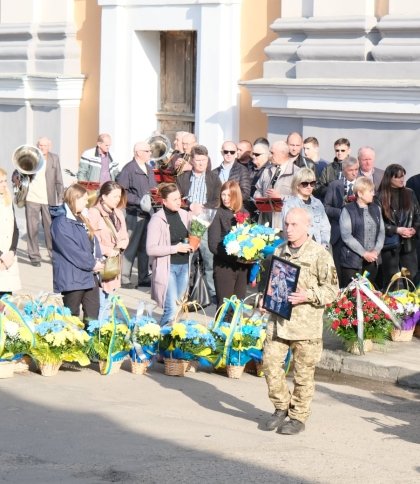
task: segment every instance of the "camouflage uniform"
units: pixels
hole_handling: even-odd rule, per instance
[[[334,263],[330,253],[312,239],[308,238],[296,253],[292,253],[287,245],[278,250],[275,254],[301,267],[298,283],[298,288],[305,290],[308,296],[308,302],[293,306],[291,320],[286,320],[272,314],[267,329],[267,337],[264,348],[264,356],[263,367],[268,387],[269,397],[276,409],[287,410],[290,418],[305,422],[309,416],[311,403],[315,387],[314,380],[315,365],[320,359],[322,351],[322,321],[325,304],[332,302],[336,297],[338,290],[337,278]],[[289,390],[282,364],[290,347],[293,353],[294,371],[294,389],[292,394]]]

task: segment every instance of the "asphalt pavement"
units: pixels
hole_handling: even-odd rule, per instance
[[[361,356],[351,354],[343,350],[342,342],[335,336],[325,329],[324,334],[324,349],[321,361],[318,366],[322,369],[354,376],[393,383],[413,388],[420,388],[420,339],[415,337],[411,342],[388,342],[383,345],[374,345],[374,350]],[[52,292],[52,266],[45,248],[41,248],[42,262],[41,267],[33,267],[27,258],[26,249],[25,234],[20,240],[18,250],[18,258],[22,283],[22,292],[36,295],[43,291]],[[140,302],[154,305],[154,314],[158,319],[162,313],[151,300],[149,287],[139,289],[120,289],[118,292],[130,313],[134,314]],[[215,313],[216,307],[212,305],[205,309],[206,315],[202,314],[196,316],[200,321],[209,322]],[[136,273],[133,272],[132,282],[136,282]]]

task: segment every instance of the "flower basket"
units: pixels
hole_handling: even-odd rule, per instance
[[[233,365],[228,365],[226,366],[227,374],[228,378],[236,379],[240,379],[244,371],[245,367],[244,365],[239,366]]]
[[[188,369],[190,362],[187,360],[168,358],[164,358],[164,371],[165,375],[172,376],[184,376]]]
[[[360,348],[358,342],[359,341],[345,341],[345,347],[348,352],[355,355],[360,355]],[[364,339],[366,340],[363,340],[363,349],[364,353],[369,352],[373,350],[373,344],[372,340],[368,339]]]
[[[25,373],[29,371],[29,367],[31,360],[30,356],[26,355],[25,355],[20,358],[16,360],[14,360],[15,362],[14,372],[17,373]]]
[[[10,378],[14,376],[14,369],[15,363],[11,361],[1,361],[0,364],[0,379]]]
[[[412,340],[415,328],[413,328],[409,330],[400,329],[402,330],[397,329],[393,329],[391,333],[391,337],[392,341],[397,342],[409,342]]]
[[[147,373],[147,370],[149,366],[149,361],[145,361],[139,362],[131,360],[131,373],[139,375],[143,375]]]
[[[47,377],[55,376],[57,375],[62,364],[62,360],[58,362],[39,362],[38,365],[39,368],[42,376]]]
[[[101,375],[110,375],[117,374],[120,370],[121,366],[123,362],[123,359],[111,363],[112,364],[110,369],[108,373],[107,370],[107,361],[105,360],[100,360],[99,363],[99,370]]]

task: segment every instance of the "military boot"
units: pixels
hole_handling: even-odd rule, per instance
[[[276,409],[274,413],[269,417],[265,423],[265,426],[266,430],[272,431],[278,427],[283,423],[287,416],[288,412],[289,411],[285,410]]]
[[[277,432],[281,434],[288,435],[293,435],[297,434],[301,432],[305,429],[305,424],[302,422],[298,420],[294,419],[291,418],[290,420],[286,422],[278,428]]]

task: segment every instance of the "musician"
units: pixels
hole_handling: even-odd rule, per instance
[[[182,138],[182,152],[173,155],[169,163],[169,167],[176,177],[177,176],[186,171],[191,171],[192,167],[190,163],[191,151],[193,147],[197,145],[197,140],[194,134],[190,133],[184,133],[184,136]],[[179,146],[179,144],[176,145]]]
[[[56,206],[62,204],[64,192],[64,188],[59,157],[57,154],[50,152],[51,146],[51,141],[46,137],[42,137],[37,141],[37,146],[44,158],[45,162],[42,167],[35,175],[31,175],[31,180],[25,202],[25,212],[27,235],[27,248],[29,260],[33,266],[38,267],[41,265],[41,258],[39,244],[39,219],[41,218],[44,234],[45,242],[50,259],[52,255],[52,242],[50,230],[51,224],[51,218],[49,210],[49,206]],[[19,171],[15,170],[12,179],[14,184],[19,186]]]
[[[267,164],[256,185],[254,198],[280,198],[284,199],[292,194],[292,182],[294,175],[301,169],[294,164],[294,160],[289,157],[289,145],[284,141],[281,140],[274,143],[271,148],[270,152],[272,156],[271,163]],[[277,213],[261,213],[259,221],[261,223],[269,222],[272,227],[282,229],[281,212]]]

